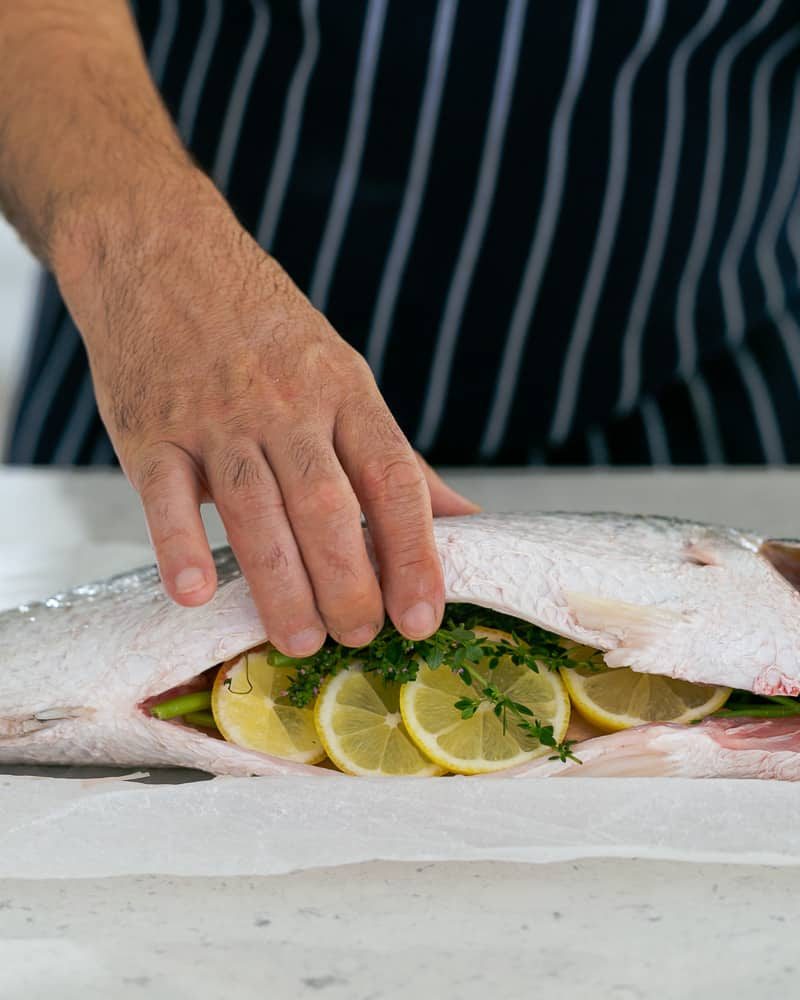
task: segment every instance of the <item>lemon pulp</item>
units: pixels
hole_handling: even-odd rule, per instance
[[[653,722],[686,724],[702,719],[722,707],[731,693],[731,688],[693,683],[670,677],[638,673],[626,667],[610,668],[601,663],[561,668],[561,674],[574,706],[584,718],[605,732],[614,732]]]
[[[484,701],[470,719],[463,719],[455,704],[459,699],[478,695],[444,664],[435,671],[421,663],[416,680],[403,685],[400,698],[401,713],[411,738],[424,753],[443,768],[461,774],[486,773],[512,767],[552,751],[548,746],[532,745],[532,738],[520,729],[510,712],[505,723],[496,716],[490,703]],[[502,656],[494,670],[488,667],[488,658],[469,667],[480,688],[491,683],[503,695],[527,707],[539,723],[552,726],[556,742],[562,742],[569,723],[570,703],[559,675],[543,666],[538,673],[523,665],[514,664],[509,656]],[[493,629],[474,628],[475,635],[495,641],[515,642],[510,634]]]
[[[410,738],[402,719],[399,708],[400,690],[396,683],[384,681],[374,673],[364,673],[357,663],[324,681],[315,706],[314,717],[318,733],[330,759],[345,773],[364,776],[431,776],[441,774],[443,770],[427,758]]]
[[[218,728],[226,740],[248,749],[301,763],[312,764],[323,760],[325,752],[315,728],[312,707],[299,708],[291,704],[285,694],[296,668],[274,666],[267,660],[270,647],[266,646],[248,652],[220,668],[213,686],[211,709]]]

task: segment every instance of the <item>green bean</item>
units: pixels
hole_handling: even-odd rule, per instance
[[[180,695],[153,706],[150,710],[152,715],[162,720],[170,719],[210,708],[211,702],[211,690],[206,690]]]
[[[184,720],[187,724],[199,727],[217,729],[215,718],[211,712],[193,712],[184,714]]]

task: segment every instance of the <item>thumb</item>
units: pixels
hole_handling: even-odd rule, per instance
[[[422,456],[415,452],[415,456],[425,477],[429,489],[434,517],[471,514],[481,511],[480,506],[467,499],[446,484],[438,474],[425,460]]]

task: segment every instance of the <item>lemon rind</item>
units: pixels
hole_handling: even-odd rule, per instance
[[[445,772],[437,762],[431,761],[429,767],[404,775],[395,775],[376,769],[368,769],[360,767],[339,752],[339,747],[329,739],[329,731],[332,731],[331,716],[336,703],[335,698],[336,693],[343,685],[352,673],[362,671],[357,667],[352,667],[324,680],[314,706],[314,721],[318,735],[327,755],[340,771],[351,776],[384,778],[395,777],[407,777],[412,778],[441,776]],[[419,752],[424,753],[408,732],[409,739]]]
[[[402,685],[400,696],[400,710],[409,736],[425,755],[445,769],[454,773],[464,775],[474,775],[495,773],[513,768],[552,752],[552,748],[543,745],[530,751],[524,751],[515,757],[493,762],[478,759],[466,760],[453,757],[443,752],[433,737],[426,737],[427,731],[417,723],[413,708],[413,699],[415,692],[426,686],[422,681],[416,680]],[[542,673],[551,681],[555,700],[559,703],[563,717],[560,725],[556,728],[557,717],[553,721],[555,741],[562,742],[569,726],[571,710],[571,703],[563,681],[556,675]],[[454,727],[460,719],[454,717]],[[448,669],[444,666],[438,669]]]
[[[236,660],[221,667],[212,687],[212,697],[211,710],[218,729],[225,740],[237,746],[278,759],[295,763],[312,765],[317,764],[325,759],[326,753],[321,741],[318,748],[289,755],[260,747],[250,745],[234,738],[234,730],[227,725],[224,718],[225,713],[221,703],[222,696],[221,691],[225,680],[237,665],[241,657]],[[285,730],[279,716],[276,717],[281,726]]]
[[[607,733],[619,732],[645,725],[667,724],[686,725],[702,720],[720,709],[729,698],[732,689],[721,686],[715,686],[717,692],[702,705],[687,710],[679,716],[663,720],[646,719],[625,714],[616,714],[599,707],[596,702],[586,696],[584,688],[580,682],[580,675],[575,673],[573,668],[561,667],[560,672],[567,692],[574,708],[586,721]],[[622,667],[614,669],[631,669]]]

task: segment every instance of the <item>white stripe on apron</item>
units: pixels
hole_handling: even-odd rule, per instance
[[[227,188],[231,171],[238,148],[243,118],[246,112],[253,81],[268,41],[270,26],[270,12],[265,0],[250,0],[253,12],[250,36],[242,57],[226,111],[222,133],[220,138],[214,163],[211,173],[218,187],[224,192]]]
[[[301,9],[303,28],[303,45],[287,94],[277,149],[256,232],[256,240],[266,250],[270,250],[282,212],[285,195],[301,132],[306,96],[319,53],[320,39],[318,20],[318,0],[302,0]]]
[[[654,289],[665,252],[679,170],[686,111],[686,77],[693,56],[717,24],[725,10],[725,0],[711,0],[703,15],[675,50],[668,72],[668,90],[665,137],[649,234],[636,289],[633,295],[622,345],[622,369],[620,391],[616,409],[621,416],[630,411],[635,405],[641,387],[642,347]]]
[[[360,170],[371,109],[373,90],[387,11],[387,0],[369,0],[362,39],[343,156],[335,186],[330,210],[310,283],[309,298],[321,312],[325,309]]]
[[[696,224],[685,267],[679,284],[676,311],[676,325],[678,348],[678,371],[684,380],[692,380],[698,358],[697,335],[695,325],[695,310],[699,284],[715,228],[726,145],[728,84],[733,63],[750,42],[754,40],[768,25],[779,9],[781,0],[766,0],[752,19],[734,33],[717,56],[711,76],[710,119],[701,192]],[[701,437],[706,445],[720,440],[719,430],[701,424]],[[716,420],[713,405],[695,407],[698,420]],[[745,384],[749,387],[756,384],[751,377]]]
[[[789,129],[782,163],[771,201],[760,230],[756,246],[756,261],[765,292],[767,312],[773,316],[781,316],[786,308],[785,289],[778,263],[777,245],[800,180],[800,76],[798,76],[794,89]]]
[[[735,348],[741,344],[745,335],[747,322],[739,279],[739,272],[744,250],[751,233],[762,194],[769,139],[769,94],[774,74],[781,62],[800,42],[800,29],[796,29],[783,36],[767,50],[753,77],[750,106],[750,139],[744,180],[734,223],[722,255],[719,270],[719,283],[721,289],[726,339]]]
[[[184,143],[190,144],[192,138],[199,104],[203,91],[211,61],[218,38],[222,20],[222,0],[206,0],[206,5],[202,29],[197,44],[184,88],[177,117],[177,126]]]
[[[163,79],[168,59],[174,40],[178,22],[179,6],[179,0],[161,0],[157,28],[150,49],[149,62],[151,75],[156,83],[160,83]]]
[[[718,426],[712,397],[705,380],[700,373],[695,373],[686,383],[687,388],[703,446],[706,463],[713,466],[725,465],[725,456],[722,440]]]
[[[610,456],[604,431],[599,427],[595,426],[590,428],[586,433],[586,441],[592,466],[599,467],[606,467],[610,465]]]
[[[734,62],[741,53],[769,24],[779,9],[782,0],[766,0],[755,16],[736,32],[719,52],[712,71],[710,106],[710,120],[701,193],[696,225],[686,263],[679,285],[676,312],[676,323],[679,353],[678,370],[685,379],[690,378],[695,370],[698,354],[695,320],[695,310],[699,284],[715,228],[726,146],[728,89],[730,73]]]
[[[771,465],[782,465],[786,463],[786,458],[779,426],[768,387],[754,357],[748,349],[742,348],[736,352],[736,363],[744,382],[753,407],[756,425],[764,454],[765,461]]]
[[[658,404],[651,396],[642,400],[640,410],[651,459],[651,465],[656,466],[667,466],[671,465],[670,451],[666,429]]]
[[[483,240],[496,187],[508,117],[512,102],[526,9],[527,0],[510,0],[507,7],[492,99],[473,201],[469,212],[467,224],[445,301],[443,317],[436,338],[436,344],[415,445],[421,451],[427,450],[434,441],[445,405],[452,361],[467,298]]]
[[[447,72],[458,0],[439,0],[430,51],[426,77],[411,157],[411,163],[401,206],[380,284],[365,351],[366,359],[378,381],[382,372],[386,345],[389,337],[396,302],[414,235],[425,190]]]
[[[631,103],[637,75],[654,46],[662,29],[667,0],[648,0],[648,7],[641,34],[619,73],[613,90],[610,146],[611,150],[605,194],[592,255],[563,364],[549,437],[551,445],[560,446],[569,436],[581,387],[586,354],[592,333],[597,309],[606,279],[608,266],[614,246],[626,182],[630,144]]]
[[[580,0],[577,13],[565,85],[554,115],[549,144],[547,172],[536,229],[513,311],[493,400],[481,444],[481,458],[490,460],[501,444],[515,393],[525,346],[560,211],[567,166],[571,122],[576,103],[582,88],[593,40],[596,0]]]

